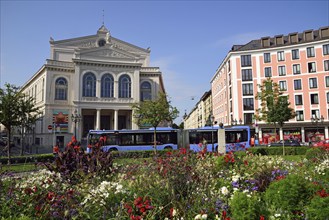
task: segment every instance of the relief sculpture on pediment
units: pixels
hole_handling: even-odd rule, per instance
[[[90,41],[91,40],[87,41],[82,41],[71,44],[72,46],[76,46],[80,48],[95,48],[97,46],[95,41]]]

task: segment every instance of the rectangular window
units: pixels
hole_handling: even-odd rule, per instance
[[[308,63],[308,72],[311,73],[316,72],[316,66],[315,62],[310,62],[312,63]]]
[[[329,44],[325,44],[327,45],[323,45],[323,55],[329,55]]]
[[[265,77],[272,77],[271,68],[272,67],[265,67]]]
[[[314,117],[320,118],[320,113],[318,109],[314,110],[311,110],[311,114],[312,118],[316,118]]]
[[[324,69],[325,71],[329,71],[329,60],[325,60],[324,63]]]
[[[254,114],[252,113],[244,113],[244,124],[249,125],[247,124],[252,124],[253,122]]]
[[[297,90],[301,90],[302,88],[302,84],[301,79],[296,79],[298,80],[294,80],[294,89]]]
[[[299,121],[304,121],[304,116],[303,111],[296,111],[296,120]]]
[[[251,83],[247,83],[249,84],[242,84],[243,94],[244,95],[253,95],[253,84]]]
[[[284,61],[285,59],[284,55],[284,51],[281,51],[277,52],[277,60],[280,61]]]
[[[287,90],[287,86],[286,81],[279,81],[279,87],[282,91],[286,91]]]
[[[300,68],[300,64],[294,64],[293,67],[293,74],[300,74],[301,73]]]
[[[242,81],[252,81],[252,77],[253,79],[252,74],[252,69],[243,69],[242,72]]]
[[[310,96],[311,100],[311,104],[319,104],[318,95],[319,94],[311,94]]]
[[[252,66],[251,61],[251,55],[241,55],[241,67],[243,67]]]
[[[315,57],[315,54],[314,47],[308,47],[307,50],[307,57]]]
[[[295,95],[295,105],[303,105],[303,96],[301,95]]]
[[[329,103],[329,92],[326,93],[327,99],[327,103]]]
[[[264,53],[264,63],[270,63],[271,61],[271,57],[270,53]]]
[[[309,81],[309,88],[313,89],[311,88],[317,88],[317,78],[310,78]]]
[[[285,76],[286,75],[286,71],[285,66],[279,66],[278,68],[279,76]]]
[[[252,98],[244,98],[243,101],[243,110],[254,110],[254,99]]]
[[[326,87],[329,87],[329,76],[326,76],[325,79],[325,83]]]
[[[292,50],[292,60],[300,59],[299,58],[299,49],[296,49]]]

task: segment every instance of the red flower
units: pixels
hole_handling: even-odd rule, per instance
[[[265,218],[262,214],[260,217],[260,220],[265,220]]]
[[[326,191],[323,189],[317,192],[317,193],[320,197],[324,198],[329,196],[328,192],[327,194]]]
[[[48,192],[47,197],[48,200],[52,200],[55,196],[55,193],[53,192]]]
[[[248,161],[246,160],[244,160],[244,163],[247,167],[248,165]]]

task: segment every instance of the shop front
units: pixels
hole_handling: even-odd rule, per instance
[[[321,140],[324,140],[325,138],[325,132],[324,128],[305,128],[305,142],[313,142]]]
[[[279,129],[278,127],[275,132],[275,129],[273,129],[263,128],[262,131],[262,136],[259,140],[260,144],[262,144],[266,145],[270,143],[275,142],[280,139],[279,136]]]
[[[284,128],[283,131],[283,136],[284,140],[289,140],[287,139],[294,140],[298,140],[296,141],[300,142],[302,141],[301,128]]]

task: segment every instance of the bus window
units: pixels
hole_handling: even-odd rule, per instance
[[[121,134],[120,141],[119,140],[119,145],[133,145],[134,143],[134,135],[132,134]]]

